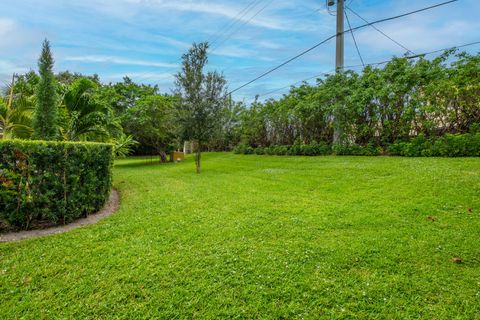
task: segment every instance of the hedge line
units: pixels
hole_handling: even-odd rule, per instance
[[[386,149],[376,146],[372,143],[364,146],[354,144],[346,145],[336,145],[332,146],[323,142],[320,143],[314,142],[310,144],[295,144],[290,146],[286,145],[253,148],[253,147],[243,144],[238,145],[234,150],[234,153],[239,154],[276,155],[303,155],[307,156],[330,155],[330,154],[339,155],[371,156],[382,155],[394,155],[414,157],[475,157],[480,156],[480,132],[474,132],[465,134],[447,134],[438,138],[430,138],[420,135],[408,142],[399,142],[389,145]]]
[[[113,146],[109,144],[91,143],[57,142],[11,140],[0,141],[0,219],[9,225],[26,229],[30,228],[34,222],[45,221],[56,223],[66,223],[80,217],[96,211],[104,205],[110,193],[112,182]]]
[[[391,145],[388,150],[390,154],[395,155],[415,157],[429,157],[433,156],[442,157],[476,157],[480,156],[480,133],[471,133],[469,134],[448,134],[436,139],[428,139],[424,136],[420,135],[409,142],[401,142]]]

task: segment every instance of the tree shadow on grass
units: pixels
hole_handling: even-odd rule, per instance
[[[171,162],[167,162],[161,163],[158,159],[154,159],[152,162],[150,159],[144,159],[146,160],[128,162],[126,163],[116,163],[115,162],[114,167],[121,168],[135,168],[139,167],[156,166],[161,166],[165,165],[174,164]]]

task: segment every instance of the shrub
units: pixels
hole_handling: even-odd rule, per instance
[[[268,146],[270,147],[265,147],[264,150],[264,154],[269,155],[274,155],[274,147],[272,146]]]
[[[234,153],[238,154],[279,155],[304,155],[309,156],[324,155],[331,154],[332,148],[327,143],[323,142],[319,143],[313,142],[310,144],[295,143],[294,145],[288,146],[285,145],[277,146],[262,147],[252,148],[249,146],[241,144],[234,148]]]
[[[421,134],[407,142],[401,141],[388,145],[386,150],[389,155],[393,155],[413,157],[432,157],[430,156],[451,157],[480,156],[480,129],[476,126],[472,124],[471,133],[463,134],[447,134],[438,138],[428,138]],[[380,155],[385,153],[383,148],[371,142],[364,146],[356,144],[340,144],[331,146],[324,142],[313,142],[309,144],[296,143],[290,146],[276,146],[252,148],[249,146],[240,145],[235,148],[235,153],[250,154],[283,155],[301,155],[310,156],[327,155],[333,153],[337,155],[372,156]]]
[[[287,146],[279,145],[281,146],[275,146],[273,147],[273,151],[275,155],[286,155],[288,151],[289,147]]]
[[[387,153],[390,155],[398,156],[402,156],[403,154],[404,145],[407,144],[404,142],[397,142],[392,144],[387,147]]]
[[[247,146],[245,149],[245,154],[254,154],[254,148],[250,146]]]
[[[315,145],[311,144],[302,144],[300,147],[300,153],[296,153],[299,154],[307,156],[312,156],[316,155]]]
[[[260,147],[258,147],[254,149],[254,153],[258,155],[263,155],[264,153],[264,148]]]
[[[315,142],[311,144],[314,150],[316,156],[317,155],[327,155],[332,153],[332,147],[328,144],[326,142],[322,142],[318,143]]]
[[[244,144],[240,144],[236,146],[233,150],[234,153],[237,154],[245,154],[246,145]]]
[[[480,156],[480,133],[471,133],[467,134],[448,134],[436,139],[427,139],[422,134],[408,142],[398,142],[389,146],[388,150],[389,154],[413,157],[427,157],[431,156],[448,157],[476,156]]]
[[[470,126],[469,131],[469,132],[473,134],[478,133],[480,133],[480,123],[474,123]]]
[[[302,153],[302,149],[304,145],[302,144],[296,143],[290,147],[287,152],[287,155],[301,155]]]
[[[250,146],[245,144],[238,144],[233,150],[234,153],[237,154],[252,154],[254,153],[254,149]]]
[[[447,134],[433,143],[432,154],[434,156],[452,157],[473,156],[480,156],[480,133],[473,133],[471,134]]]
[[[364,156],[374,156],[382,154],[383,151],[381,147],[375,146],[374,144],[370,143],[366,146],[361,146],[356,144],[342,145],[334,145],[332,148],[333,152],[337,155],[343,155]]]
[[[113,145],[107,144],[10,140],[0,141],[0,219],[12,226],[28,229],[35,222],[39,221],[60,222],[65,223],[98,210],[104,205],[110,193],[112,181]]]

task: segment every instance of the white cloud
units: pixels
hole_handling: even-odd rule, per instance
[[[16,52],[19,47],[33,46],[31,45],[34,44],[40,46],[42,37],[38,30],[34,30],[22,28],[15,20],[8,18],[0,17],[0,54],[3,54],[12,52]]]
[[[21,74],[26,73],[30,69],[25,67],[19,66],[9,61],[1,60],[0,61],[0,86],[2,86],[8,83],[10,83],[11,79],[13,73]]]
[[[164,8],[180,11],[203,13],[223,16],[232,19],[237,19],[242,22],[255,26],[271,29],[286,30],[290,29],[292,27],[286,25],[279,19],[259,15],[252,19],[251,18],[254,14],[260,11],[264,7],[263,3],[258,6],[253,8],[248,14],[238,16],[239,12],[241,12],[243,8],[234,7],[216,3],[199,2],[197,1],[193,2],[179,1],[155,1],[158,5]]]
[[[0,16],[0,38],[1,36],[3,38],[7,36],[15,29],[16,25],[14,21],[14,20],[7,18],[1,18]]]
[[[382,31],[414,52],[419,53],[440,49],[476,40],[475,35],[471,30],[477,30],[480,25],[478,18],[478,0],[465,0],[464,6],[455,3],[391,21],[375,25]],[[404,55],[405,50],[370,27],[366,27],[355,33],[361,51],[368,58],[377,59],[381,56],[388,59],[391,54]],[[399,14],[431,4],[426,1],[413,2],[406,0],[400,0],[386,6],[391,15]],[[366,10],[358,12],[370,22],[389,14]],[[365,23],[352,15],[352,24],[356,25]],[[348,36],[349,45],[352,46],[350,34]]]
[[[126,72],[124,73],[119,73],[105,74],[101,76],[101,79],[106,82],[113,82],[120,81],[126,76],[127,76],[135,81],[140,83],[153,84],[158,84],[162,88],[166,88],[171,87],[171,83],[173,82],[174,78],[174,73],[166,73],[144,72]]]
[[[243,48],[236,46],[224,46],[226,47],[221,47],[211,52],[212,55],[214,55],[230,57],[238,58],[253,57],[257,54],[255,51],[248,49]]]
[[[122,78],[126,76],[133,78],[153,79],[158,80],[169,80],[174,78],[174,77],[173,73],[163,72],[164,73],[148,72],[128,72],[124,73],[120,73],[106,74],[104,77],[107,79],[118,79]]]
[[[394,39],[416,53],[433,50],[460,44],[459,39],[465,40],[465,36],[469,31],[472,26],[471,23],[466,23],[462,21],[449,21],[449,23],[441,26],[433,26],[429,23],[419,19],[415,20],[411,19],[408,23],[396,23],[381,27],[381,30]],[[400,54],[404,54],[405,50],[395,44],[390,40],[375,31],[365,29],[358,33],[357,39],[361,48],[366,46],[370,50],[382,51],[387,50]]]
[[[279,43],[271,42],[273,41],[263,40],[259,40],[261,41],[257,41],[256,44],[257,46],[262,47],[269,49],[278,49],[282,47]]]
[[[161,35],[156,34],[154,35],[149,35],[150,39],[158,40],[160,42],[172,45],[173,46],[180,48],[189,48],[191,45],[191,43],[179,40],[169,37]]]
[[[150,61],[137,59],[131,59],[112,56],[94,55],[86,55],[84,56],[66,56],[63,60],[69,61],[73,61],[95,63],[107,63],[125,65],[132,65],[153,67],[164,68],[175,68],[179,66],[176,64]]]
[[[225,18],[238,20],[243,24],[275,30],[306,30],[308,26],[303,26],[302,21],[288,19],[284,16],[273,16],[267,12],[274,5],[277,7],[283,8],[288,1],[260,2],[249,8],[248,14],[243,15],[244,3],[240,5],[233,5],[224,1],[213,2],[213,1],[159,0],[107,0],[103,1],[102,5],[98,5],[98,1],[87,0],[78,5],[91,8],[108,15],[119,17],[123,19],[132,20],[137,13],[144,9],[149,8],[153,10],[157,10],[159,14],[163,14],[173,11],[186,12],[221,16]]]
[[[41,42],[38,39],[38,31],[25,29],[20,27],[15,20],[8,18],[0,17],[0,86],[10,82],[13,73],[17,73],[19,74],[27,72],[33,67],[35,67],[35,59],[36,59],[32,53],[32,49],[35,45],[37,40],[39,46]]]
[[[11,62],[3,60],[0,60],[0,69],[2,73],[8,74],[11,76],[12,73],[24,73],[28,71],[29,69],[25,67],[21,66],[19,66]]]

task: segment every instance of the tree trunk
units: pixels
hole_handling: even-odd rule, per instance
[[[200,174],[201,170],[201,147],[199,141],[197,144],[195,159],[196,166],[196,170],[197,174]]]
[[[166,163],[167,161],[167,156],[165,152],[164,151],[160,151],[159,154],[160,160],[162,163]]]

